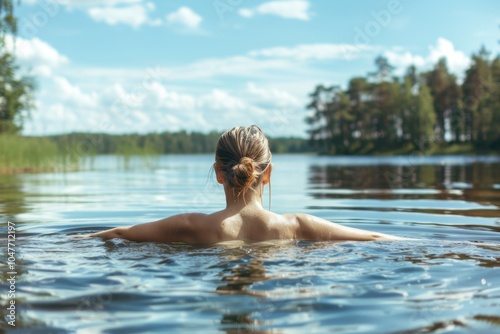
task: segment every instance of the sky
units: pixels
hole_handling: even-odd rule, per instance
[[[307,126],[304,121],[310,94],[318,84],[347,86],[349,79],[356,76],[365,76],[375,70],[374,59],[379,55],[384,55],[395,68],[395,75],[402,75],[410,64],[415,64],[420,71],[429,70],[442,57],[446,58],[450,70],[461,79],[470,62],[470,56],[484,45],[494,57],[500,53],[500,3],[496,0],[465,1],[461,0],[355,0],[281,0],[277,1],[223,0],[23,0],[16,10],[19,31],[16,41],[10,43],[23,73],[34,77],[37,85],[34,109],[23,130],[24,135],[42,135],[66,133],[75,131],[115,133],[142,133],[185,130],[205,132],[225,130],[237,125],[257,124],[270,136],[306,136]]]

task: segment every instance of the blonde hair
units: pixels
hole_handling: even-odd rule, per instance
[[[261,129],[257,125],[253,125],[246,127],[238,126],[224,132],[219,139],[217,144],[215,156],[215,168],[221,171],[226,181],[233,190],[233,194],[238,198],[241,194],[244,198],[248,190],[253,190],[270,164],[272,155],[269,146],[268,141]]]

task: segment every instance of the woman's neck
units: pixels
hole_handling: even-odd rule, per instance
[[[245,207],[259,209],[263,209],[262,204],[262,194],[261,189],[257,188],[258,189],[249,189],[244,196],[241,193],[240,195],[232,189],[228,187],[224,187],[226,198],[226,209],[239,211]]]

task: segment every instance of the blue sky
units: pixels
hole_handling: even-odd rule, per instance
[[[352,76],[363,76],[374,69],[374,60],[377,55],[385,55],[400,75],[412,63],[420,70],[428,70],[440,57],[446,57],[450,69],[460,77],[469,64],[470,55],[484,45],[496,56],[500,51],[500,4],[495,0],[471,1],[364,0],[352,1],[311,0],[254,1],[246,0],[163,1],[129,0],[24,0],[17,10],[19,33],[15,50],[22,69],[35,77],[37,82],[36,107],[24,130],[25,134],[49,134],[82,131],[117,133],[175,131],[179,130],[198,131],[224,130],[236,125],[258,124],[271,136],[291,135],[305,136],[308,95],[318,83],[345,85]]]

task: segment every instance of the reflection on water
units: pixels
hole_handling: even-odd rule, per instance
[[[4,241],[6,220],[17,223],[18,315],[16,328],[32,333],[97,333],[188,332],[221,333],[387,332],[402,333],[440,332],[492,332],[500,330],[498,307],[500,303],[500,158],[432,157],[410,163],[399,158],[363,158],[292,156],[274,156],[273,209],[278,212],[305,211],[342,224],[421,239],[409,242],[336,243],[328,242],[272,242],[256,244],[231,243],[208,245],[137,243],[120,240],[105,241],[98,239],[72,240],[68,235],[151,220],[186,211],[212,212],[223,205],[223,192],[208,178],[213,156],[167,156],[146,167],[132,160],[127,168],[116,169],[116,162],[110,157],[96,158],[92,169],[64,174],[1,175],[0,217]],[[0,299],[5,317],[6,294],[2,293]],[[4,269],[1,290],[7,291],[6,278]],[[13,330],[2,323],[2,330]]]
[[[500,176],[500,164],[498,160],[490,157],[484,158],[465,158],[461,160],[446,157],[440,158],[434,157],[418,165],[413,165],[403,161],[402,165],[397,164],[395,159],[383,160],[376,164],[361,163],[350,165],[346,164],[324,163],[311,164],[309,171],[309,195],[316,200],[307,208],[336,210],[351,208],[357,210],[367,210],[371,213],[383,211],[392,212],[385,217],[394,216],[395,209],[400,217],[415,220],[420,224],[435,226],[450,225],[469,230],[479,230],[500,232],[500,194],[498,187]],[[430,217],[433,221],[421,221]],[[400,212],[413,213],[404,215]],[[468,218],[459,218],[464,215]]]
[[[342,165],[310,165],[309,180],[311,188],[316,191],[312,194],[317,198],[324,196],[338,198],[367,198],[394,199],[403,198],[412,199],[433,198],[437,199],[470,200],[496,205],[500,204],[500,196],[495,186],[500,181],[500,163],[483,164],[479,163],[461,165],[426,165],[412,166],[410,170],[403,166],[381,165],[348,166]]]
[[[263,261],[275,251],[272,247],[268,247],[252,249],[238,248],[231,247],[227,255],[221,257],[221,261],[214,267],[220,268],[221,285],[217,286],[215,291],[219,294],[224,295],[247,295],[264,298],[268,295],[268,291],[257,291],[252,289],[255,283],[267,281],[272,278],[266,272]],[[222,316],[220,329],[228,333],[275,333],[278,331],[260,329],[265,325],[272,326],[272,321],[263,321],[261,314],[266,311],[262,304],[257,302],[252,308],[244,312],[238,311],[231,311]]]
[[[18,175],[8,174],[0,174],[0,216],[4,220],[13,221],[17,215],[28,210],[25,206],[24,199],[25,194],[23,194],[22,189],[22,181]]]

